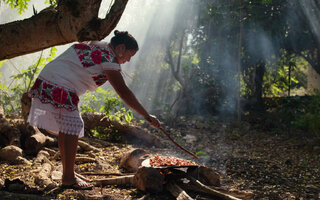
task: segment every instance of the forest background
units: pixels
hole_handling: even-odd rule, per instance
[[[319,24],[317,8],[319,1],[281,1],[263,0],[251,1],[171,1],[155,2],[145,1],[141,2],[133,1],[129,3],[128,7],[117,28],[127,30],[137,37],[140,44],[141,49],[133,61],[124,67],[124,71],[128,74],[127,79],[128,84],[147,108],[156,114],[164,115],[164,119],[184,115],[217,116],[221,119],[238,119],[249,114],[253,110],[264,110],[269,109],[266,105],[269,99],[280,99],[287,103],[283,105],[289,114],[282,115],[291,117],[283,123],[301,127],[316,133],[320,126],[317,119],[319,113],[312,113],[319,110],[316,103],[299,104],[302,96],[313,96],[307,100],[316,101],[318,94],[316,90],[320,88],[319,79]],[[52,48],[39,53],[1,61],[1,103],[7,113],[19,112],[19,96],[28,89],[43,66],[71,44],[62,46]],[[23,18],[48,5],[51,2],[9,1],[2,2],[1,8],[1,15],[2,23],[14,20],[16,15],[21,14]],[[83,104],[96,104],[94,110],[101,111],[105,99],[98,99],[107,97],[98,96],[90,98],[84,96]],[[110,8],[110,2],[103,2],[102,8]],[[99,15],[105,14],[108,9],[101,9]],[[96,100],[101,103],[92,103]]]
[[[249,140],[245,125],[262,135],[294,137],[302,140],[314,151],[319,151],[320,129],[320,20],[320,2],[316,0],[194,0],[155,1],[147,0],[130,0],[118,24],[115,29],[129,31],[138,41],[140,49],[131,62],[122,66],[127,83],[150,113],[156,114],[165,125],[172,128],[188,122],[202,123],[213,128],[219,122],[231,127],[237,126],[236,131],[231,131],[231,138]],[[34,53],[0,60],[0,103],[7,115],[19,115],[21,111],[20,97],[29,90],[38,74],[44,66],[72,44],[54,46]],[[106,84],[95,92],[85,94],[81,99],[81,112],[104,112],[111,118],[128,124],[144,122],[120,100],[111,88]],[[34,16],[50,5],[56,6],[57,1],[2,0],[0,6],[0,26],[4,26],[8,23]],[[110,9],[113,1],[102,1],[98,16],[104,16]],[[209,153],[195,148],[204,159],[210,157]],[[178,131],[171,131],[178,141],[184,136]],[[105,134],[95,130],[94,135],[103,139]],[[213,132],[208,136],[214,138],[217,133]],[[102,40],[109,41],[112,34]]]

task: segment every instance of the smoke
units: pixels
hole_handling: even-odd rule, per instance
[[[320,5],[319,1],[315,0],[300,0],[298,1],[297,1],[301,6],[305,15],[307,16],[308,20],[308,22],[310,25],[314,34],[315,35],[319,45],[320,45],[320,23],[319,18],[320,20],[320,15],[319,11],[320,9]]]
[[[128,4],[126,9],[116,29],[121,30],[125,30],[132,34],[138,41],[140,49],[130,62],[123,65],[122,69],[132,77],[131,79],[126,76],[126,80],[130,87],[148,111],[158,105],[157,104],[156,100],[160,98],[167,100],[168,104],[175,98],[175,94],[174,94],[161,93],[161,90],[169,84],[163,81],[167,80],[168,76],[172,76],[169,70],[163,71],[164,59],[166,50],[165,49],[168,44],[170,35],[174,24],[174,20],[177,8],[179,4],[180,0],[169,1],[169,0],[162,1],[140,0],[131,0]],[[158,96],[160,93],[164,96]]]
[[[122,66],[124,73],[129,75],[124,78],[138,98],[148,110],[155,106],[155,99],[159,98],[160,90],[166,87],[171,87],[172,82],[163,82],[168,76],[172,76],[170,70],[163,70],[165,48],[168,44],[171,31],[173,27],[176,14],[180,0],[165,0],[161,1],[153,0],[129,0],[125,10],[115,30],[127,31],[137,39],[140,49],[138,53],[132,58],[130,62]],[[7,83],[11,81],[9,77],[14,74],[19,73],[19,70],[24,69],[35,63],[41,52],[38,52],[10,59],[3,66],[0,70],[4,75],[1,80]],[[4,3],[0,9],[0,19],[2,24],[31,17],[33,14],[33,8],[39,12],[44,8],[49,6],[41,1],[31,0],[28,5],[28,9],[23,13],[19,15],[16,9],[11,9]],[[99,12],[99,17],[104,17],[109,10],[114,0],[103,0]],[[164,99],[170,104],[177,94],[163,93],[165,95],[160,97]],[[56,57],[60,54],[72,44],[65,44],[67,45],[57,46],[57,50]],[[103,40],[108,42],[113,36],[113,32]],[[111,88],[109,84],[106,84],[102,87]],[[45,50],[45,54],[50,50]]]
[[[189,29],[199,33],[191,35],[189,32],[187,45],[191,44],[192,40],[198,40],[198,44],[202,43],[198,52],[201,59],[198,68],[204,72],[196,77],[199,83],[206,86],[203,82],[214,80],[214,84],[223,86],[222,88],[204,91],[198,86],[192,86],[192,93],[188,94],[193,98],[192,106],[201,113],[210,112],[209,103],[214,96],[222,96],[219,103],[210,106],[216,106],[220,113],[235,111],[238,86],[237,73],[240,29],[236,26],[240,21],[238,10],[232,9],[232,1],[225,2],[217,1],[206,1],[213,3],[216,8],[221,8],[224,12],[219,13],[219,9],[215,11],[214,15],[208,16],[207,4],[203,4],[203,9],[199,11],[195,5],[202,5],[197,1],[165,0],[161,1],[153,0],[130,0],[116,28],[118,30],[127,31],[137,39],[140,49],[130,62],[122,66],[123,71],[129,75],[125,77],[127,83],[145,107],[149,110],[162,109],[164,104],[171,105],[177,96],[178,86],[172,75],[169,67],[165,60],[167,47],[174,29],[177,33],[184,22],[188,20],[195,20],[194,24],[198,23],[196,17],[188,19],[188,15],[198,16],[207,22],[197,24],[195,30]],[[267,61],[279,50],[280,42],[270,34],[270,30],[256,22],[249,23],[245,24],[242,31],[243,39],[246,43],[246,51],[253,59]],[[33,6],[38,12],[49,5],[33,0],[29,4],[29,9],[20,16],[15,9],[10,9],[5,3],[0,6],[0,24],[27,18],[33,15]],[[10,75],[17,72],[14,68],[22,69],[34,63],[40,52],[11,59],[0,69],[3,74],[2,81],[7,80]],[[298,1],[309,20],[310,25],[320,44],[319,15],[317,7],[319,3],[313,0]],[[112,4],[113,0],[104,0],[101,5],[99,16],[104,17]],[[70,44],[58,46],[57,56],[65,50]],[[113,32],[103,40],[110,42]],[[294,13],[289,12],[288,17],[294,17]],[[107,83],[104,87],[110,87]],[[226,9],[229,5],[231,10]]]

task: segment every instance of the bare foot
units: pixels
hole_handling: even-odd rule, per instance
[[[76,177],[81,179],[86,182],[92,182],[92,180],[85,177],[80,174],[79,174],[75,172],[74,172]]]
[[[92,189],[92,185],[89,184],[83,180],[77,177],[76,176],[74,182],[63,182],[61,186],[62,188],[66,189],[83,190],[88,190]]]

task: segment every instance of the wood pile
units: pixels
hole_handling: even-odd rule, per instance
[[[119,165],[126,173],[112,174],[118,176],[114,178],[95,179],[95,186],[103,187],[107,185],[128,186],[133,186],[141,191],[145,192],[147,197],[149,193],[155,193],[165,191],[169,191],[177,200],[190,200],[194,199],[192,194],[202,194],[207,197],[231,200],[244,199],[250,199],[253,194],[239,191],[229,191],[220,187],[220,179],[219,174],[212,169],[205,166],[197,166],[182,168],[159,168],[147,166],[142,166],[142,162],[154,156],[143,149],[134,149],[122,157]],[[0,146],[3,147],[0,151],[0,159],[15,164],[23,164],[32,166],[35,170],[34,184],[41,188],[48,190],[57,188],[56,180],[61,180],[61,171],[54,166],[60,155],[57,148],[57,139],[34,127],[27,125],[23,119],[7,120],[2,110],[0,108]],[[152,145],[160,147],[159,139],[143,129],[138,127],[126,125],[121,123],[109,120],[104,114],[94,113],[85,113],[83,116],[86,132],[98,127],[112,128],[117,129],[121,133],[129,134],[144,142],[148,146]],[[79,140],[79,148],[86,154],[76,155],[76,163],[99,163],[93,155],[101,150],[82,140]],[[15,192],[19,190],[24,190],[28,187],[18,180],[5,184],[1,184],[5,189],[0,191],[0,195],[11,195],[12,198],[21,198],[21,194]],[[25,199],[42,199],[38,195],[26,194]],[[36,156],[30,161],[23,157],[27,154]],[[24,118],[26,119],[27,108],[24,108]],[[24,106],[28,107],[28,102],[24,102]]]
[[[169,192],[178,200],[194,200],[188,193],[203,194],[211,198],[216,198],[228,200],[251,199],[252,197],[252,193],[239,191],[229,191],[220,187],[220,175],[212,169],[205,166],[196,166],[183,168],[179,167],[178,168],[172,167],[158,167],[160,168],[149,166],[150,167],[141,166],[142,162],[142,158],[146,157],[147,154],[149,158],[151,155],[146,152],[144,152],[140,149],[136,149],[126,154],[121,162],[123,169],[131,169],[131,173],[138,163],[140,165],[135,173],[136,174],[120,176],[116,178],[96,179],[96,186],[117,185],[128,186],[134,186],[140,190],[147,193],[146,196],[150,193],[156,193],[165,190]],[[127,166],[132,165],[134,166]]]

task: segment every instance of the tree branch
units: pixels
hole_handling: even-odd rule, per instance
[[[99,19],[98,14],[102,0],[66,0],[64,1],[60,1],[57,7],[55,8],[51,6],[43,10],[39,13],[27,19],[20,21],[16,21],[0,25],[0,41],[1,45],[0,50],[0,60],[7,59],[26,54],[42,50],[52,46],[70,43],[75,41],[96,40],[100,40],[107,36],[115,27],[119,21],[126,6],[128,0],[115,0],[111,9],[104,19]]]

